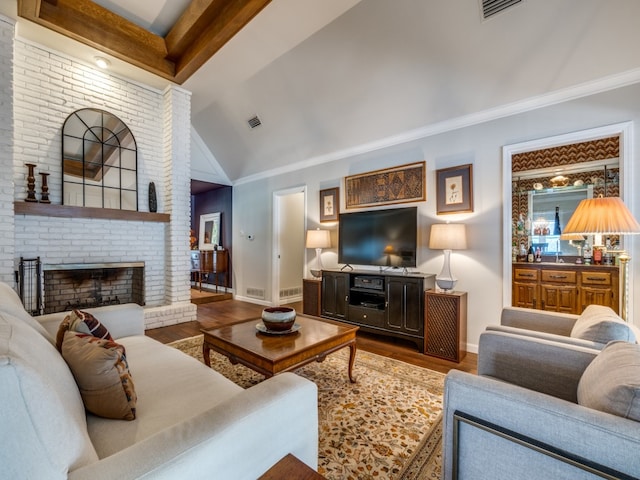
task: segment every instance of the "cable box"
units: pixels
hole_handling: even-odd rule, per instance
[[[354,287],[378,290],[384,290],[384,277],[364,276],[354,276]]]

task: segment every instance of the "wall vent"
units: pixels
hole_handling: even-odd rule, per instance
[[[289,288],[280,290],[279,295],[280,300],[284,299],[293,298],[302,296],[302,287],[291,287],[293,288]]]
[[[261,125],[261,121],[257,115],[248,120],[248,122],[249,126],[253,129]]]
[[[525,0],[482,0],[483,18],[487,19],[509,8],[521,3]]]
[[[246,293],[248,297],[256,298],[259,299],[263,299],[265,298],[264,293],[264,289],[254,288],[247,288]]]

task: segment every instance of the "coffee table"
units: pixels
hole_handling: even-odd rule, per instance
[[[210,367],[210,349],[227,356],[233,364],[240,363],[268,378],[279,373],[291,371],[314,361],[322,362],[328,354],[349,346],[350,352],[348,368],[348,379],[354,384],[353,369],[356,352],[356,332],[360,327],[328,320],[298,314],[295,323],[300,325],[299,331],[285,335],[263,333],[257,330],[256,325],[262,323],[260,319],[254,319],[211,329],[201,330],[204,335],[203,354],[205,364]]]

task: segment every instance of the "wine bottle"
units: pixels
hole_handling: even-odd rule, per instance
[[[555,211],[554,230],[553,235],[561,235],[561,231],[559,215],[559,206],[555,206]]]
[[[528,251],[527,260],[527,262],[532,263],[534,262],[534,252],[533,247],[531,244]]]

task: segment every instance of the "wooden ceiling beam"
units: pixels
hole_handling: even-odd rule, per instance
[[[167,36],[166,41],[169,57],[174,59],[176,63],[176,79],[180,84],[187,79],[218,51],[238,32],[265,7],[269,4],[272,0],[194,0],[176,23]]]
[[[18,14],[22,17],[167,79],[180,84],[184,82],[272,0],[193,0],[189,6],[165,38],[156,35],[89,0],[18,0]]]

